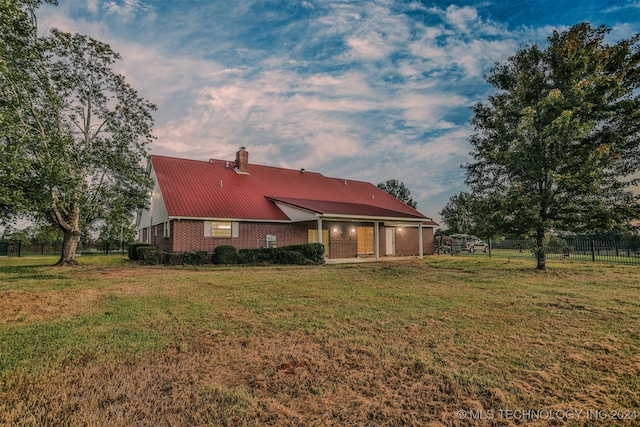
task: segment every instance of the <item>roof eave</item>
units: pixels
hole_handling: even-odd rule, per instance
[[[387,221],[407,223],[420,223],[425,221],[429,221],[429,218],[400,217],[381,216],[361,215],[340,214],[326,213],[321,214],[317,215],[319,219],[339,219],[367,221]]]
[[[282,223],[291,223],[292,221],[288,219],[284,220],[284,219],[258,218],[233,218],[211,217],[203,217],[181,216],[171,216],[170,214],[169,219],[172,220],[187,220],[210,221],[220,221],[243,222],[259,222]]]

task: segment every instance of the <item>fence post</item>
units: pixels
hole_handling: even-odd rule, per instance
[[[491,251],[492,247],[491,238],[489,238],[488,241],[488,251],[490,259],[492,257],[492,253]]]
[[[594,241],[590,241],[590,246],[592,258],[592,262],[595,262],[595,243]]]
[[[44,256],[44,243],[41,243],[41,255]]]
[[[108,255],[109,246],[108,242],[105,242],[105,255]]]
[[[18,240],[18,257],[21,257],[21,240]]]

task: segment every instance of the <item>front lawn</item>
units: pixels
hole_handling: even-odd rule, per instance
[[[420,260],[305,267],[143,267],[116,256],[81,257],[79,268],[49,268],[45,258],[0,259],[0,425],[140,425],[520,425],[524,421],[542,425],[589,425],[602,416],[640,417],[640,267],[554,262],[550,260],[548,272],[533,271],[531,260],[433,256]],[[614,425],[636,425],[638,420],[626,419]]]

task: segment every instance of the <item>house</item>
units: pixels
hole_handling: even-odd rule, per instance
[[[328,178],[319,173],[250,164],[248,151],[242,146],[234,161],[218,160],[200,161],[152,155],[149,167],[150,176],[155,182],[148,209],[141,210],[137,218],[140,241],[154,244],[167,252],[202,250],[212,252],[219,245],[232,245],[239,249],[282,246],[312,242],[319,242],[325,245],[325,255],[330,258],[378,257],[388,255],[421,256],[425,253],[433,253],[433,229],[437,224],[427,217],[370,183],[346,179]]]

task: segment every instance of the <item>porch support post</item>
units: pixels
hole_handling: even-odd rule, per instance
[[[318,243],[324,244],[323,240],[322,231],[322,220],[320,217],[317,221],[318,233]]]
[[[419,259],[423,259],[424,258],[423,249],[423,233],[422,222],[420,222],[418,226],[419,242]]]
[[[374,244],[375,260],[379,260],[380,253],[379,246],[379,223],[378,221],[374,221]]]

